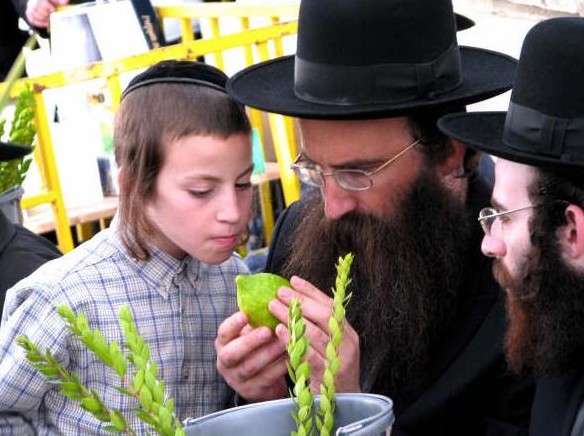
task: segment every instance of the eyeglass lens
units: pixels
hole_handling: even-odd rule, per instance
[[[335,170],[330,173],[338,185],[345,189],[354,190],[365,190],[371,187],[371,179],[363,172],[359,170]],[[317,187],[321,187],[324,183],[325,176],[330,174],[325,174],[317,167],[298,165],[293,165],[292,169],[294,170],[301,181],[311,186]]]
[[[485,208],[480,211],[479,216],[479,221],[483,230],[486,235],[490,235],[492,226],[497,217],[497,211],[492,208]]]

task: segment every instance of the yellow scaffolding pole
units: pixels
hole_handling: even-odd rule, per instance
[[[15,98],[24,86],[31,85],[34,90],[37,110],[35,117],[38,134],[38,146],[35,155],[40,162],[39,169],[46,189],[41,193],[24,197],[21,204],[24,209],[47,203],[51,203],[59,247],[65,252],[73,248],[71,229],[63,199],[42,91],[100,78],[105,79],[111,95],[114,109],[118,106],[121,93],[120,74],[144,68],[163,60],[172,59],[194,60],[203,55],[214,54],[223,67],[222,51],[234,48],[244,48],[246,65],[269,58],[268,42],[272,41],[275,45],[275,55],[282,55],[282,38],[296,34],[298,5],[252,6],[218,2],[188,5],[157,7],[160,18],[175,18],[181,23],[182,39],[180,43],[170,46],[157,48],[145,53],[110,61],[104,61],[36,77],[19,79],[13,85],[10,92],[11,97]],[[300,197],[299,183],[289,168],[296,151],[292,119],[270,114],[269,119],[286,205]],[[271,238],[274,217],[269,196],[269,187],[266,182],[259,185],[266,238]],[[212,38],[193,39],[192,18],[212,20]],[[244,31],[221,36],[220,18],[237,17]],[[250,30],[249,17],[260,17],[269,18],[273,24]],[[260,111],[251,110],[250,115],[253,125],[263,137]],[[0,94],[6,89],[7,83],[0,83]],[[293,17],[290,21],[281,22],[283,16]],[[254,53],[258,54],[258,59],[254,59]]]

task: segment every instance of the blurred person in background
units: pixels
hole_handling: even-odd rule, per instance
[[[5,0],[0,3],[0,81],[4,80],[6,76],[21,50],[28,37],[28,33],[20,29],[18,24],[19,16],[14,4],[9,1]]]
[[[0,211],[0,313],[2,312],[6,291],[20,280],[26,277],[47,261],[60,257],[61,253],[55,245],[47,239],[34,233],[20,225],[12,222]],[[18,146],[0,142],[0,161],[6,161],[22,157],[33,150],[29,147]]]

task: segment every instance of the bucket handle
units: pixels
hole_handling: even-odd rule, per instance
[[[394,420],[392,409],[389,408],[374,415],[338,428],[334,435],[339,436],[351,435],[356,436],[364,436],[376,433],[385,434],[386,430],[393,424]]]

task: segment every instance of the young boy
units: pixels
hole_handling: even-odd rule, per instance
[[[244,262],[233,253],[246,229],[251,212],[252,194],[251,175],[253,169],[249,123],[243,107],[230,98],[223,89],[227,77],[220,71],[205,64],[182,61],[165,61],[150,68],[132,80],[123,95],[115,126],[116,157],[119,165],[120,204],[118,213],[110,227],[62,258],[49,263],[9,291],[0,333],[0,434],[103,434],[105,425],[64,396],[28,363],[15,338],[25,334],[42,349],[47,348],[70,371],[78,374],[81,382],[97,392],[109,408],[121,410],[138,434],[146,434],[146,425],[135,417],[133,400],[117,391],[120,382],[116,374],[96,359],[68,330],[55,308],[65,304],[77,313],[85,313],[91,328],[99,328],[108,341],[125,342],[117,319],[120,306],[129,304],[139,332],[151,349],[151,359],[159,364],[159,378],[166,381],[166,394],[175,399],[175,411],[180,419],[207,414],[228,407],[233,393],[215,369],[214,341],[218,325],[236,310],[234,275],[247,272]]]

